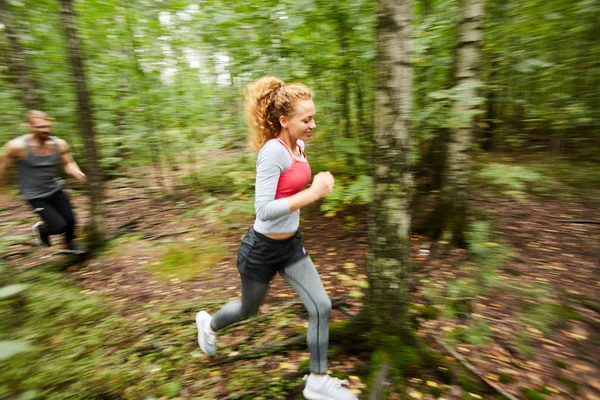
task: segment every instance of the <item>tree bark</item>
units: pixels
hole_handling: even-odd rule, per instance
[[[19,86],[21,92],[20,99],[23,105],[29,109],[42,109],[42,101],[34,75],[27,58],[27,51],[20,43],[18,31],[13,23],[13,18],[10,6],[5,0],[0,0],[0,23],[4,26],[4,30],[8,41],[8,57],[6,58],[9,68],[9,74],[11,82]]]
[[[370,283],[370,290],[367,298],[366,309],[376,332],[399,337],[405,336],[409,331],[406,316],[408,296],[407,268],[409,253],[409,239],[411,219],[409,210],[412,181],[409,144],[413,70],[410,62],[411,0],[378,0],[377,40],[377,75],[375,135],[374,194],[369,223],[369,240],[368,271]]]
[[[89,93],[86,83],[86,79],[80,43],[76,25],[76,18],[72,0],[61,0],[61,12],[67,44],[67,48],[77,97],[77,105],[80,131],[83,137],[86,157],[86,171],[88,178],[88,188],[91,206],[91,217],[88,227],[88,240],[92,248],[100,246],[106,237],[106,232],[103,203],[103,184],[94,132],[93,111]]]
[[[464,245],[464,232],[466,228],[468,206],[467,202],[469,178],[471,170],[471,150],[475,120],[473,111],[478,107],[478,102],[474,101],[479,81],[479,71],[480,45],[482,33],[483,9],[483,0],[463,0],[461,5],[462,9],[462,16],[459,26],[459,44],[457,52],[456,69],[456,89],[459,94],[454,106],[454,117],[457,122],[457,127],[451,130],[448,146],[446,175],[444,181],[444,186],[434,214],[438,216],[441,235],[448,236],[451,244]]]

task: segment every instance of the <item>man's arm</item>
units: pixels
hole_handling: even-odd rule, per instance
[[[16,140],[11,140],[4,145],[2,153],[0,155],[0,188],[6,185],[7,181],[6,177],[8,168],[14,164],[18,160],[19,156],[19,147],[15,141]]]
[[[86,175],[82,172],[77,164],[73,158],[70,152],[69,146],[65,140],[59,139],[58,141],[58,145],[61,152],[61,161],[63,164],[65,172],[70,175],[76,178],[79,182],[86,183]]]

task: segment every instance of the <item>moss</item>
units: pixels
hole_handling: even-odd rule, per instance
[[[429,390],[430,394],[436,398],[440,398],[443,393],[443,390],[438,387],[429,387]]]
[[[548,398],[542,394],[532,389],[525,388],[521,388],[521,393],[522,391],[525,400],[548,400]]]
[[[440,314],[440,310],[438,308],[428,305],[424,305],[412,303],[410,307],[412,311],[414,311],[420,316],[427,319],[436,319],[438,318]]]
[[[504,384],[509,384],[514,382],[515,380],[512,376],[504,374],[499,374],[499,381]]]
[[[546,386],[541,386],[538,390],[541,394],[550,395],[554,394],[553,393],[553,392],[549,390]]]
[[[566,378],[562,378],[563,377],[559,378],[560,383],[561,382],[567,386],[568,386],[571,391],[575,393],[579,393],[580,389],[580,385],[576,382]]]
[[[471,393],[480,393],[484,390],[480,382],[471,378],[471,377],[465,374],[461,374],[458,378],[458,382],[460,387],[465,391]]]
[[[568,364],[565,362],[561,360],[554,359],[553,362],[555,365],[562,369],[568,369]]]
[[[298,365],[298,371],[303,371],[301,370],[309,369],[310,367],[310,359],[308,359],[301,361]]]

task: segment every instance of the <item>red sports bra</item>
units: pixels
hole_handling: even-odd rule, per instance
[[[303,190],[310,181],[311,179],[311,170],[306,155],[301,147],[298,146],[302,155],[304,156],[304,160],[298,160],[296,157],[288,147],[281,139],[277,138],[278,141],[287,149],[290,154],[292,163],[291,163],[290,167],[281,173],[276,190],[275,199],[284,198],[289,197]]]

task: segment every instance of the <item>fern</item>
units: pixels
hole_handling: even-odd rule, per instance
[[[527,168],[519,166],[513,166],[502,164],[492,164],[485,167],[476,174],[476,178],[485,183],[493,186],[499,189],[502,194],[516,199],[520,201],[525,199],[525,195],[528,189],[528,185],[531,185],[541,181],[544,176]]]

